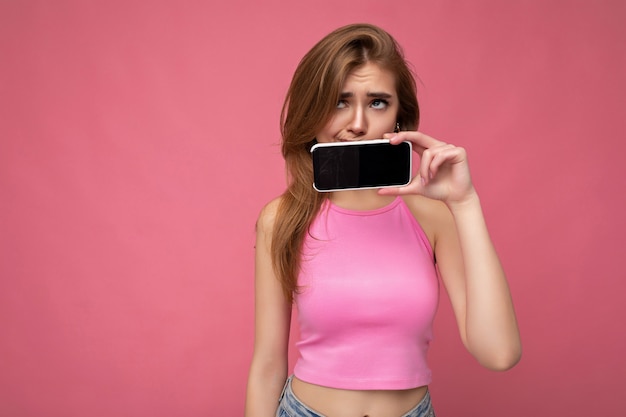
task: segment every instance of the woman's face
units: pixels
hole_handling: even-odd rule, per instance
[[[335,112],[329,121],[316,136],[317,141],[322,143],[371,139],[381,139],[384,133],[393,132],[396,124],[399,104],[395,86],[395,78],[391,72],[382,69],[377,65],[369,62],[352,71],[348,76],[343,86]]]

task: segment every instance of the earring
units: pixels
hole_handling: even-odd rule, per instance
[[[400,130],[400,126],[399,122],[397,122],[395,128],[394,133],[398,133]]]

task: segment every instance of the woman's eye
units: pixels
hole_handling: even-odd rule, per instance
[[[337,103],[336,108],[341,109],[346,107],[347,103],[343,100],[339,100]]]
[[[373,100],[371,104],[372,108],[377,109],[383,109],[387,107],[388,106],[388,102],[385,100],[379,99],[375,99],[377,100]]]

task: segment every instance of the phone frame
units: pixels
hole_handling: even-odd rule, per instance
[[[404,141],[399,144],[391,145],[389,140],[385,139],[370,139],[372,140],[353,141],[339,142],[317,143],[310,148],[312,158],[314,158],[314,151],[319,148],[334,147],[357,146],[361,146],[385,144],[389,144],[389,146],[401,146],[401,144],[408,144],[408,151],[409,155],[408,162],[408,169],[407,182],[402,184],[382,185],[357,187],[330,189],[319,189],[316,185],[314,180],[313,185],[314,189],[319,192],[330,192],[354,190],[379,189],[382,188],[393,188],[405,186],[411,182],[413,174],[412,169],[412,143],[409,141]]]

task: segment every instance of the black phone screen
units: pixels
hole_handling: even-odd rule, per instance
[[[411,181],[411,143],[403,142],[397,145],[391,145],[387,141],[375,140],[371,141],[316,144],[312,149],[314,173],[314,187],[319,191],[332,191],[365,188],[376,188],[406,185]]]

